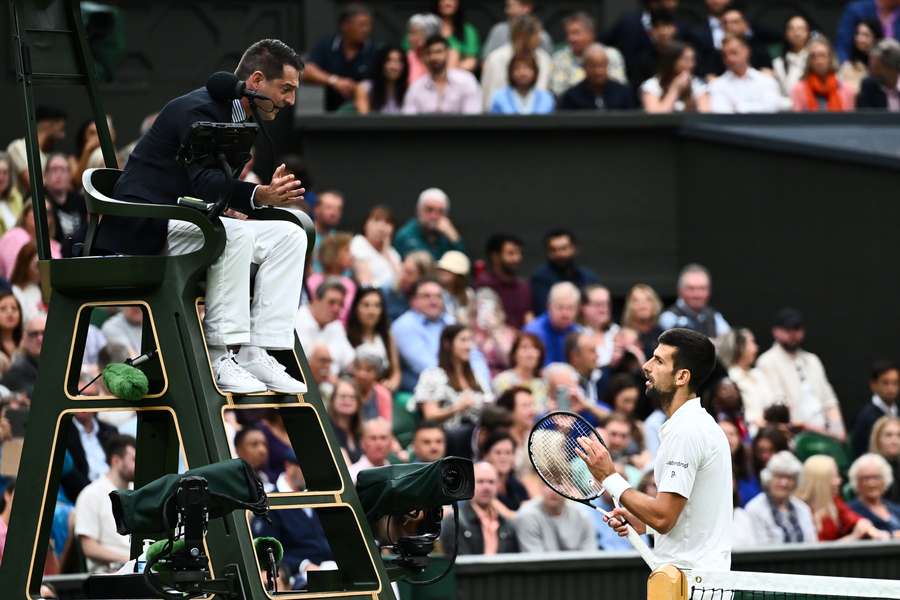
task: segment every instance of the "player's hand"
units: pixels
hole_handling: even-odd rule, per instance
[[[300,180],[296,179],[294,175],[287,172],[285,164],[282,164],[275,170],[270,185],[261,185],[257,190],[254,198],[256,205],[264,205],[281,206],[296,203],[304,199],[303,194],[305,191]]]
[[[616,472],[616,467],[608,451],[594,436],[589,437],[579,437],[578,440],[580,447],[576,446],[575,451],[587,465],[589,470],[597,482],[601,482],[609,476]]]
[[[642,535],[646,532],[646,525],[624,508],[618,507],[611,510],[608,514],[603,516],[603,519],[610,527],[614,529],[619,536],[624,537],[628,536],[628,524],[638,533]]]

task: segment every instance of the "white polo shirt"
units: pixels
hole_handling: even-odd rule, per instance
[[[660,444],[655,462],[654,476],[658,492],[677,493],[688,500],[674,527],[666,534],[656,533],[654,550],[662,564],[673,564],[682,569],[698,569],[724,571],[730,570],[732,544],[730,530],[732,523],[732,474],[730,450],[725,434],[713,418],[701,405],[699,398],[693,398],[683,405],[660,427]]]

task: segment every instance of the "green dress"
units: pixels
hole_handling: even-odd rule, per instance
[[[462,38],[461,40],[456,31],[448,40],[451,49],[458,51],[461,57],[480,56],[481,43],[477,29],[471,23],[465,23],[463,27]],[[409,50],[409,44],[408,39],[405,35],[401,46],[405,50]]]

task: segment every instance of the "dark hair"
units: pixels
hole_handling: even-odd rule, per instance
[[[515,409],[515,401],[518,394],[522,393],[533,394],[532,390],[526,386],[513,386],[504,391],[501,395],[496,398],[495,403],[496,405],[504,408],[511,413],[513,413]]]
[[[476,379],[469,360],[465,360],[462,364],[463,376],[465,381],[458,380],[454,366],[455,360],[452,347],[455,340],[467,327],[457,324],[446,326],[441,333],[439,345],[438,358],[438,366],[446,372],[450,386],[457,391],[462,391],[464,382],[472,389],[476,391],[481,391],[481,387]]]
[[[397,52],[401,56],[402,70],[396,83],[394,98],[398,105],[402,105],[407,91],[409,67],[406,53],[397,45],[388,45],[378,51],[373,62],[372,85],[369,94],[372,111],[381,111],[387,102],[387,81],[384,75],[384,67],[392,52]]]
[[[340,10],[338,17],[338,24],[342,25],[356,16],[361,15],[371,16],[371,10],[365,5],[358,2],[351,2],[344,5]]]
[[[852,45],[849,60],[852,62],[861,62],[867,65],[868,63],[869,54],[863,52],[856,47],[855,38],[856,29],[861,25],[867,26],[874,35],[873,45],[884,37],[883,28],[880,21],[876,19],[870,19],[866,18],[857,22],[854,28],[854,41]]]
[[[456,13],[452,17],[453,35],[462,41],[463,38],[463,32],[465,23],[464,18],[464,11],[463,0],[458,0]],[[440,0],[434,0],[432,7],[431,13],[435,15],[440,19],[444,20],[439,11]],[[431,45],[430,42],[426,42],[426,47]]]
[[[518,445],[516,441],[507,430],[497,430],[488,435],[487,439],[484,441],[479,449],[479,454],[482,459],[486,456],[495,445],[507,440],[511,442],[514,450]]]
[[[714,346],[707,336],[685,328],[675,328],[667,331],[659,336],[658,343],[672,346],[676,349],[673,355],[674,370],[686,369],[690,372],[689,391],[697,392],[715,368],[716,358],[716,351]]]
[[[498,254],[502,252],[503,247],[506,243],[510,243],[514,244],[520,248],[524,247],[523,241],[518,237],[512,234],[504,233],[495,233],[488,237],[485,247],[485,254],[489,257],[494,254]]]
[[[16,257],[12,271],[9,278],[9,283],[21,287],[28,283],[28,278],[32,260],[36,254],[36,247],[34,241],[29,241],[21,247]]]
[[[381,313],[374,327],[375,333],[380,336],[388,352],[389,370],[394,368],[390,349],[393,343],[389,326],[387,312],[384,295],[380,289],[373,287],[364,287],[358,290],[354,298],[347,318],[346,335],[351,345],[356,348],[363,343],[363,328],[358,316],[358,308],[363,298],[372,294],[377,295],[381,303]]]
[[[23,335],[24,317],[21,305],[12,291],[6,290],[0,292],[0,301],[8,297],[12,297],[19,311],[19,319],[17,324],[13,329],[12,333],[13,339],[17,347],[20,343]]]
[[[564,228],[555,228],[546,232],[543,238],[544,246],[546,247],[550,240],[555,238],[567,236],[573,245],[577,245],[577,240],[575,234],[571,230]]]
[[[415,428],[413,437],[415,437],[415,434],[423,430],[435,429],[439,430],[446,435],[443,427],[440,422],[433,420],[427,419],[420,422]]]
[[[885,360],[877,360],[872,367],[870,377],[870,381],[875,382],[883,375],[891,370],[900,371],[896,362]]]
[[[766,465],[759,462],[757,456],[757,450],[759,443],[763,440],[768,440],[773,445],[773,454],[783,450],[789,450],[789,441],[782,429],[776,426],[768,425],[760,429],[751,444],[751,461],[754,472],[757,478],[762,470]]]
[[[450,48],[449,42],[446,38],[439,34],[430,35],[426,40],[424,47],[427,51],[430,47],[435,44],[442,44],[446,48]]]
[[[667,93],[677,74],[676,72],[677,64],[682,56],[691,46],[688,44],[675,40],[670,43],[663,45],[658,52],[659,56],[657,66],[657,74],[663,97]],[[692,88],[689,86],[682,92],[681,99],[685,104],[688,110],[692,110],[694,101]]]
[[[8,478],[3,478],[7,480],[6,481],[5,485],[2,485],[2,489],[0,489],[0,513],[6,509],[6,501],[4,497],[7,493],[11,494],[15,491],[16,483],[16,477],[10,477]]]
[[[316,300],[320,300],[324,298],[328,291],[334,290],[339,292],[346,297],[347,289],[341,281],[339,277],[333,276],[328,276],[316,288],[314,292],[314,296]]]
[[[299,71],[303,69],[304,63],[293,49],[282,41],[275,39],[262,39],[249,46],[242,56],[234,72],[239,79],[244,80],[257,71],[262,72],[265,77],[270,80],[283,76],[284,65],[292,66]]]
[[[429,276],[423,276],[416,281],[413,285],[410,291],[410,297],[413,297],[418,294],[419,290],[423,285],[428,284],[434,284],[442,287],[439,281],[435,277]]]
[[[722,45],[723,49],[726,43],[730,41],[736,41],[749,50],[750,48],[749,41],[745,38],[741,36],[729,33],[726,33],[723,38]]]
[[[265,437],[263,431],[259,428],[255,426],[247,426],[238,431],[235,435],[234,440],[234,445],[236,449],[241,446],[244,440],[250,433],[254,432],[258,432]]]
[[[67,113],[63,110],[56,107],[45,105],[38,105],[35,111],[35,118],[36,122],[60,120],[66,120],[68,117]]]
[[[568,334],[564,340],[564,356],[566,361],[568,362],[572,353],[578,349],[578,343],[582,336],[588,335],[582,329]]]
[[[362,411],[363,399],[357,387],[353,381],[346,377],[341,377],[336,381],[332,395],[327,407],[327,411],[332,422],[335,422],[334,402],[339,386],[344,385],[348,385],[355,390],[357,400],[357,407],[355,412],[350,421],[350,432],[355,440],[360,440],[362,433]]]
[[[664,24],[675,25],[676,23],[675,15],[672,11],[661,8],[650,9],[650,19],[651,27]]]
[[[605,403],[610,406],[613,410],[617,410],[614,403],[616,397],[625,390],[635,388],[640,391],[640,386],[634,376],[628,373],[618,373],[611,378],[605,391],[604,398]]]
[[[372,207],[367,214],[359,231],[360,235],[365,235],[365,224],[370,220],[382,220],[387,222],[393,226],[396,231],[397,223],[390,208],[385,205],[379,204]]]
[[[782,42],[782,50],[780,55],[784,61],[788,53],[791,49],[787,39],[787,31],[789,22],[796,18],[801,18],[806,22],[809,32],[809,38],[807,39],[807,43],[809,42],[812,36],[812,25],[809,19],[804,15],[797,13],[790,15],[785,21]]]
[[[539,378],[546,354],[546,349],[541,339],[533,333],[523,331],[518,333],[512,345],[510,353],[510,361],[515,367],[515,356],[521,344],[524,340],[528,340],[538,348],[539,354],[539,359],[533,375],[534,378]]]
[[[128,447],[136,448],[136,443],[135,438],[129,435],[119,434],[113,434],[103,445],[107,464],[111,465],[112,459],[115,456],[120,458],[124,457]]]
[[[513,84],[512,76],[515,66],[518,64],[527,64],[532,70],[534,74],[531,83],[530,88],[532,88],[536,85],[539,69],[534,54],[529,52],[521,52],[512,57],[508,64],[507,73],[508,81],[511,88]]]

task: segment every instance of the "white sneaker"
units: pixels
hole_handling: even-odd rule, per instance
[[[236,363],[233,352],[228,351],[213,363],[213,368],[217,385],[222,391],[241,394],[261,393],[267,391],[266,385],[246,370]]]
[[[269,391],[287,394],[298,394],[307,392],[307,386],[286,373],[286,368],[274,358],[263,350],[254,360],[246,361],[240,365],[243,369],[265,385]]]

